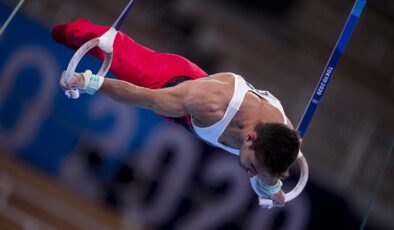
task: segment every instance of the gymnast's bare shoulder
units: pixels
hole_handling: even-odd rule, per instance
[[[189,81],[182,83],[187,90],[185,90],[185,101],[184,101],[189,113],[193,115],[196,119],[212,120],[216,121],[223,116],[232,97],[234,88],[234,79],[233,74],[229,73],[219,73],[203,78],[192,81]]]
[[[211,104],[211,103],[216,104],[215,102],[219,101],[227,105],[233,94],[234,88],[234,74],[230,73],[220,73],[212,75],[207,77],[198,79],[193,81],[187,81],[183,83],[185,88],[187,88],[187,93],[191,99],[194,99],[202,103],[206,103]]]
[[[200,81],[209,81],[214,80],[224,82],[229,82],[233,81],[234,75],[236,74],[229,72],[220,72],[222,73],[218,73],[210,75],[208,77],[197,79]]]

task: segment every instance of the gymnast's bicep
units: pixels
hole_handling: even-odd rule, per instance
[[[158,90],[154,90],[155,92],[154,98],[151,109],[157,113],[165,116],[174,117],[184,116],[185,115],[190,114],[197,117],[204,117],[207,115],[217,111],[218,106],[222,100],[221,91],[217,81],[203,80],[194,80],[192,81],[186,81],[175,86]]]
[[[187,102],[193,92],[192,88],[194,81],[187,81],[172,87],[155,90],[151,90],[153,94],[152,97],[150,109],[159,114],[164,116],[173,117],[177,117],[184,116],[190,113]]]

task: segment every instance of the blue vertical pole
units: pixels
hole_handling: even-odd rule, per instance
[[[338,62],[343,53],[346,46],[355,27],[367,1],[368,0],[357,0],[354,5],[341,34],[322,74],[319,82],[311,98],[307,107],[299,124],[297,129],[302,139],[307,129],[315,111],[325,91],[333,73]]]

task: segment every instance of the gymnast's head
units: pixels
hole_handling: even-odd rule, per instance
[[[288,170],[292,164],[297,158],[300,147],[300,139],[297,132],[283,124],[277,123],[263,123],[263,122],[256,125],[253,132],[247,135],[240,149],[240,164],[248,173],[250,177],[259,174],[259,176],[283,179],[288,175]]]

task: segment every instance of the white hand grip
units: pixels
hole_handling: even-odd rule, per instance
[[[300,177],[298,182],[296,186],[291,191],[286,194],[285,195],[285,202],[288,202],[296,198],[302,192],[305,187],[308,180],[309,172],[309,170],[307,162],[301,151],[300,151],[297,158],[297,161],[300,167]],[[273,206],[273,202],[271,199],[267,199],[259,197],[259,205],[263,207],[270,208],[274,207]]]
[[[95,38],[87,42],[79,48],[75,54],[74,54],[69,63],[66,71],[65,78],[66,81],[70,80],[73,76],[75,72],[77,66],[80,61],[84,55],[92,49],[96,47],[100,47],[102,37],[108,33],[105,33],[104,35],[98,38]],[[111,65],[113,57],[112,48],[110,50],[108,47],[108,45],[104,45],[106,49],[105,51],[106,53],[104,61],[99,71],[96,75],[102,76],[106,75]],[[67,97],[75,99],[79,98],[79,90],[77,89],[71,89],[66,91],[66,93],[65,93]],[[112,32],[111,31],[112,39],[114,39],[116,34],[114,36]],[[108,39],[104,39],[106,44],[108,44]],[[110,44],[111,44],[112,47],[113,42],[113,40]],[[110,52],[106,52],[107,51],[109,50]]]

